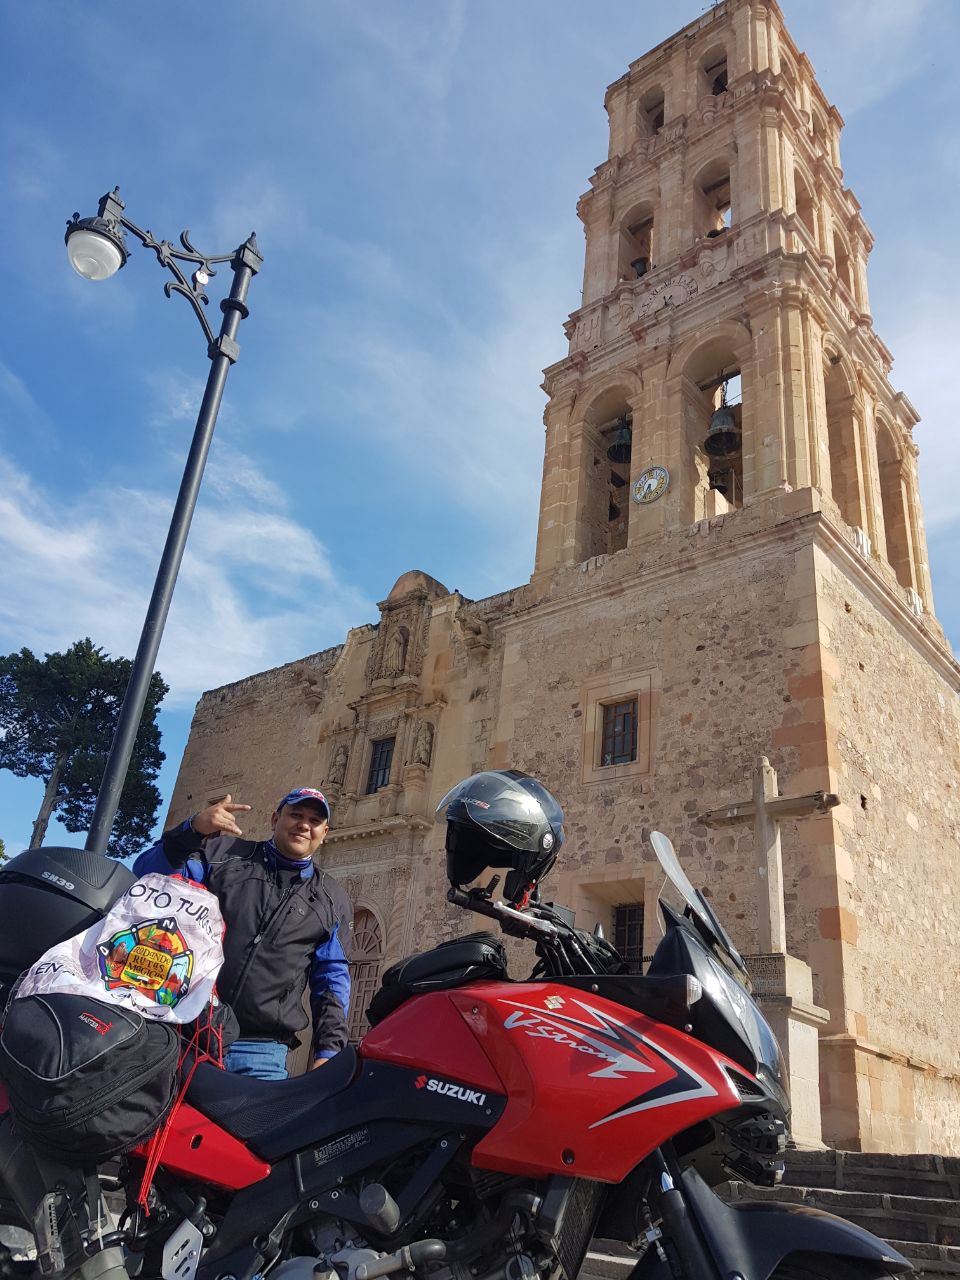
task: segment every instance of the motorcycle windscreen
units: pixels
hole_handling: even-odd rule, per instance
[[[695,889],[681,866],[675,850],[669,838],[659,831],[651,831],[650,842],[665,874],[711,937],[728,955],[738,969],[746,975],[747,970],[743,960],[732,941],[703,895]]]

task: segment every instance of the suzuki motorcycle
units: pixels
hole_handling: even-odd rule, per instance
[[[631,974],[603,936],[580,930],[563,907],[533,901],[520,909],[496,898],[497,877],[485,888],[451,887],[451,904],[491,919],[504,934],[534,942],[538,962],[530,980],[509,980],[498,937],[481,933],[424,953],[403,964],[369,1034],[317,1071],[280,1083],[241,1078],[207,1063],[196,1068],[184,1103],[173,1112],[148,1196],[139,1204],[146,1152],[141,1148],[100,1169],[62,1165],[19,1137],[0,1092],[0,1195],[7,1220],[34,1233],[35,1257],[18,1261],[4,1248],[0,1260],[3,1276],[123,1280],[127,1275],[179,1280],[368,1280],[405,1274],[428,1280],[575,1280],[593,1238],[621,1241],[637,1253],[631,1280],[864,1280],[907,1272],[910,1264],[884,1242],[846,1221],[811,1209],[765,1202],[725,1204],[712,1188],[731,1177],[771,1186],[780,1179],[790,1107],[780,1049],[751,993],[744,963],[704,897],[690,884],[667,837],[655,832],[650,840],[666,876],[684,900],[682,913],[662,900],[665,933],[646,975]]]

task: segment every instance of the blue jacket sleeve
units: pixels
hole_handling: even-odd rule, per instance
[[[194,831],[189,820],[164,833],[160,840],[139,855],[133,865],[134,874],[140,876],[153,872],[171,874],[185,871],[190,879],[202,884],[205,880],[207,867],[202,858],[203,838]]]
[[[340,936],[341,922],[335,922],[329,936],[315,948],[311,967],[310,985],[314,1032],[313,1038],[315,1058],[330,1058],[346,1046],[348,1040],[347,1025],[350,1003],[351,986],[348,961]]]

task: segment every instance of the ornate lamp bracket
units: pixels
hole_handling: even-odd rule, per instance
[[[159,240],[148,230],[142,229],[126,217],[118,187],[100,199],[97,217],[82,220],[77,212],[67,224],[68,233],[80,227],[101,233],[117,243],[126,261],[126,231],[130,232],[147,248],[154,252],[160,265],[170,272],[174,279],[163,286],[167,298],[177,293],[185,297],[191,306],[205,334],[210,358],[222,351],[233,363],[240,349],[228,351],[215,336],[205,310],[209,303],[206,287],[217,273],[214,264],[230,263],[235,269],[246,266],[252,275],[258,272],[263,262],[254,233],[236,249],[226,254],[212,255],[201,253],[192,243],[189,230],[182,231],[179,236],[180,248],[175,247],[169,240]],[[242,320],[249,313],[245,302],[231,294],[220,302],[221,311],[237,310]]]

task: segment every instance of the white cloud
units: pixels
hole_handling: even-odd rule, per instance
[[[435,0],[426,8],[384,3],[373,5],[347,5],[344,0],[337,0],[341,18],[373,45],[410,85],[434,101],[441,101],[448,94],[466,23],[466,0]],[[322,15],[318,20],[317,32],[325,34],[326,20]],[[314,8],[313,13],[322,14],[322,10]]]
[[[223,495],[225,502],[202,504],[194,522],[158,664],[171,689],[168,706],[190,706],[200,692],[341,641],[348,626],[375,615],[374,607],[355,589],[338,581],[319,540],[284,514],[277,489],[255,483],[249,460],[225,477],[222,463],[211,460],[210,495]],[[25,645],[41,652],[60,649],[87,634],[111,653],[133,655],[170,513],[170,499],[142,489],[104,489],[59,502],[0,457],[0,555],[5,565],[6,588],[0,599],[0,637],[4,650]]]
[[[881,100],[918,71],[930,57],[929,35],[937,12],[944,10],[944,0],[844,0],[839,4],[800,5],[796,0],[784,7],[788,29],[811,56],[819,79],[827,95],[837,102],[845,119]]]

